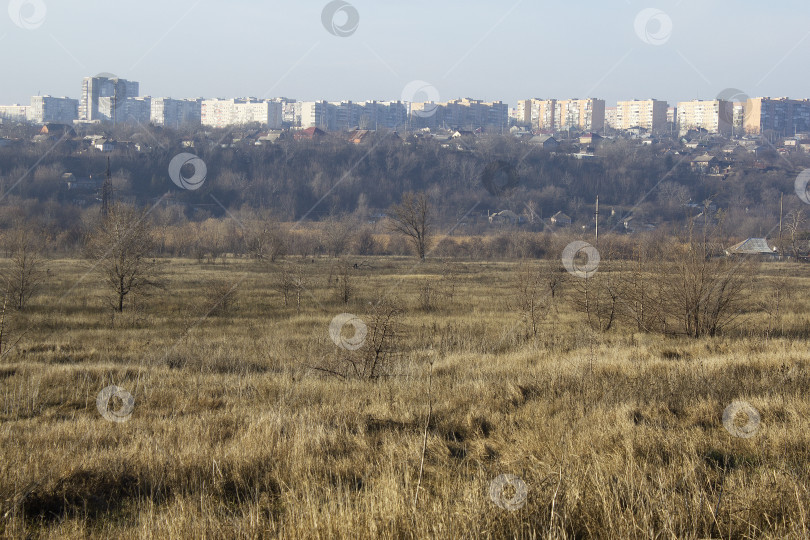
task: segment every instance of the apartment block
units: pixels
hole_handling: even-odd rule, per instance
[[[487,102],[468,98],[464,98],[441,103],[426,102],[409,104],[409,119],[412,127],[436,127],[441,126],[452,129],[474,130],[481,128],[489,128],[506,129],[509,124],[509,110],[508,105],[500,101]]]
[[[87,77],[83,79],[78,115],[81,121],[90,122],[98,121],[103,122],[115,122],[119,121],[118,115],[127,99],[139,97],[139,83],[118,78],[110,78],[103,76]]]
[[[316,101],[312,102],[300,102],[300,127],[305,128],[316,127],[324,130],[328,130],[329,116],[328,110],[330,105],[325,101]]]
[[[16,104],[14,105],[4,106],[0,106],[0,119],[16,122],[25,122],[27,121],[29,106]]]
[[[620,101],[617,103],[614,124],[615,129],[624,130],[628,130],[632,128],[641,128],[653,132],[664,130],[667,126],[667,120],[668,102],[651,99],[649,100],[638,100]]]
[[[218,128],[222,128],[233,125],[242,125],[252,123],[258,123],[271,129],[280,129],[282,125],[282,105],[279,101],[260,100],[253,98],[243,99],[220,99],[202,100],[201,105],[201,121],[202,125]]]
[[[617,119],[617,107],[606,107],[605,112],[605,125],[610,128],[615,129],[620,129]]]
[[[65,97],[39,96],[33,96],[31,99],[31,104],[27,112],[27,121],[39,124],[51,123],[72,124],[78,117],[78,100],[72,99]]]
[[[605,101],[593,98],[581,99],[557,100],[556,107],[554,115],[555,119],[554,130],[565,130],[572,129],[593,132],[603,130],[605,125]]]
[[[201,124],[202,107],[202,99],[197,99],[153,98],[151,101],[150,120],[152,124],[159,126],[163,126],[177,129],[186,126],[193,126]]]
[[[518,120],[521,124],[530,126],[536,130],[553,130],[555,126],[555,113],[557,100],[553,99],[544,99],[532,98],[534,99],[523,100],[518,102]]]
[[[669,125],[673,125],[677,124],[677,107],[668,107],[667,112],[667,122]]]
[[[760,97],[747,100],[745,107],[744,122],[744,130],[751,134],[759,134],[771,132],[781,136],[790,136],[798,132],[805,132],[810,131],[810,100],[795,100],[783,97],[779,98]]]
[[[732,103],[724,100],[695,100],[686,102],[678,102],[677,110],[678,126],[681,134],[693,129],[703,129],[710,133],[728,134],[732,132],[733,110]]]
[[[127,97],[120,105],[115,115],[116,122],[145,125],[150,123],[151,119],[151,97]],[[102,98],[106,100],[111,98]]]
[[[357,102],[347,101],[335,102],[317,101],[300,103],[300,127],[305,128],[317,127],[323,130],[334,131],[348,131],[356,128],[373,130],[382,129],[397,130],[407,124],[408,112],[408,104],[401,102],[373,101]]]

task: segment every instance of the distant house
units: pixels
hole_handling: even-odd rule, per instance
[[[529,143],[543,148],[547,150],[554,150],[559,147],[559,143],[553,136],[549,135],[537,135],[528,140]]]
[[[326,132],[316,127],[311,127],[306,129],[298,131],[294,134],[294,140],[298,141],[303,140],[316,140],[321,138],[325,136]]]
[[[500,212],[489,215],[489,220],[490,224],[502,224],[506,223],[514,225],[519,223],[520,219],[518,215],[512,211],[508,210],[505,210]]]
[[[66,173],[62,175],[62,180],[66,188],[72,191],[93,192],[97,191],[101,188],[102,180],[90,178],[78,178],[72,173]]]
[[[562,227],[569,226],[572,224],[572,219],[561,211],[559,211],[550,218],[551,224]]]
[[[367,140],[371,132],[368,130],[355,130],[349,134],[349,142],[357,145],[361,144]]]
[[[93,143],[93,147],[98,150],[102,152],[111,152],[116,149],[117,144],[115,141],[109,140],[105,138],[96,139]]]
[[[719,162],[716,157],[706,154],[704,154],[690,161],[690,165],[692,169],[703,173],[711,173],[715,172],[719,173]]]
[[[580,136],[579,141],[581,145],[594,146],[600,143],[604,138],[598,134],[594,133],[585,133]]]
[[[261,145],[265,143],[274,143],[282,138],[282,131],[276,130],[265,132],[259,134],[255,143],[257,145]]]
[[[51,123],[47,123],[41,128],[40,133],[42,135],[50,135],[48,136],[59,138],[63,136],[72,137],[76,136],[75,130],[71,126],[64,124]]]
[[[754,256],[769,258],[775,257],[777,255],[776,251],[769,246],[767,240],[764,238],[748,238],[748,239],[733,246],[725,250],[725,254],[730,257],[739,256],[749,257]]]

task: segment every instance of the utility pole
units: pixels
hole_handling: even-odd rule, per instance
[[[599,196],[598,193],[596,197],[595,216],[595,240],[597,247],[598,245],[598,240],[599,234],[598,227],[599,221],[598,223],[599,213]]]
[[[782,257],[784,252],[783,247],[783,194],[780,193],[780,199],[779,234],[779,254],[780,258]]]
[[[102,218],[107,218],[109,209],[109,205],[112,194],[111,169],[110,164],[110,159],[108,156],[105,179],[102,186],[102,205],[101,212]]]

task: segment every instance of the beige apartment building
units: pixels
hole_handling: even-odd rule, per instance
[[[543,99],[533,98],[519,101],[517,109],[518,122],[525,125],[530,125],[533,129],[542,130],[551,130],[555,129],[555,113],[557,100],[553,99]]]
[[[651,99],[647,100],[618,101],[612,127],[621,130],[628,130],[632,128],[641,128],[651,131],[658,131],[666,129],[667,125],[667,120],[668,102]]]
[[[787,98],[779,98],[760,97],[747,100],[744,113],[744,131],[750,134],[761,134],[767,132],[773,132],[779,135],[792,135],[797,132],[805,132],[810,130],[810,100],[795,100]]]
[[[723,100],[694,100],[686,102],[679,102],[677,106],[677,114],[679,130],[682,134],[692,129],[703,129],[710,133],[730,134],[732,130],[733,112],[733,103]]]
[[[560,100],[556,102],[555,119],[555,130],[561,130],[576,129],[577,130],[594,132],[603,130],[605,126],[605,101],[593,98],[581,99]]]
[[[518,122],[529,125],[536,130],[563,130],[572,129],[584,131],[600,131],[604,129],[606,109],[604,100],[596,99],[577,99],[563,100],[534,98],[518,102],[517,112]]]

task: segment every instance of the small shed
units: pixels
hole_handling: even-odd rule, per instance
[[[728,256],[744,256],[748,257],[753,256],[775,257],[777,254],[774,248],[771,248],[765,238],[749,238],[725,250],[725,254]]]

